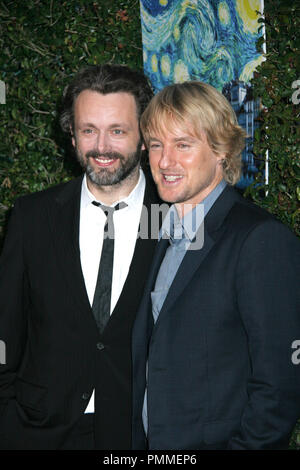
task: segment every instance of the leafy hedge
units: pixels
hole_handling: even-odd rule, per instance
[[[8,208],[12,205],[17,196],[42,189],[71,178],[78,170],[62,137],[57,118],[62,91],[74,73],[87,64],[110,62],[125,64],[138,69],[142,69],[142,43],[138,0],[119,1],[105,0],[98,1],[82,0],[57,2],[52,0],[19,0],[0,3],[0,80],[4,81],[6,86],[6,104],[0,104],[0,230],[3,231],[4,218]]]
[[[299,124],[300,110],[300,92],[293,87],[300,89],[300,63],[299,56],[300,6],[293,0],[265,0],[266,52],[266,61],[259,66],[252,82],[254,89],[255,97],[262,97],[262,103],[265,108],[259,117],[260,127],[256,130],[254,150],[257,157],[264,160],[267,150],[269,162],[269,184],[264,188],[268,191],[266,196],[260,185],[255,184],[250,188],[249,193],[256,202],[274,214],[293,229],[300,236],[300,128]],[[261,173],[258,177],[259,182],[262,177]]]
[[[259,118],[260,125],[255,134],[254,152],[257,158],[261,159],[263,169],[265,156],[268,155],[269,171],[269,184],[262,188],[261,183],[264,177],[262,170],[257,176],[256,180],[246,193],[257,203],[275,215],[299,236],[300,232],[300,132],[299,120],[300,114],[300,92],[295,89],[295,84],[300,90],[300,65],[299,54],[300,8],[294,0],[265,0],[264,19],[260,20],[265,25],[266,37],[266,60],[258,68],[252,81],[255,97],[261,97],[263,108]],[[300,449],[300,421],[299,419],[292,437],[290,445],[290,449]],[[259,49],[264,41],[263,37],[257,44]]]

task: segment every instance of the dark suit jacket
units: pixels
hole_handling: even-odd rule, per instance
[[[156,241],[138,239],[127,279],[120,297],[102,336],[100,337],[88,299],[81,269],[79,247],[79,213],[82,176],[68,183],[17,200],[10,220],[9,229],[0,264],[0,339],[6,343],[6,365],[0,365],[0,449],[59,449],[68,438],[86,407],[93,390],[96,386],[96,445],[98,449],[129,449],[131,445],[131,332],[133,320],[137,310],[152,257]],[[144,203],[147,207],[158,201],[155,188],[147,181]],[[98,346],[101,342],[104,348]]]
[[[155,326],[152,319],[150,293],[153,289],[157,273],[164,254],[163,241],[158,244],[140,308],[133,329],[133,449],[146,448],[141,418],[145,386],[145,368],[148,359],[148,449],[277,449],[286,447],[292,430],[300,414],[300,365],[292,364],[292,342],[300,337],[299,260],[299,241],[288,229],[269,214],[242,198],[233,188],[227,187],[217,200],[205,219],[204,226],[204,247],[197,251],[187,251],[166,298]]]

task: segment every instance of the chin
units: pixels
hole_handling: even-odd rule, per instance
[[[164,192],[165,191],[160,191],[158,188],[158,192],[161,199],[166,202],[174,204],[174,203],[178,202],[178,198],[174,196],[172,197],[169,193],[169,195]]]

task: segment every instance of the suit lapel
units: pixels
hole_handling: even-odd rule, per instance
[[[49,208],[49,217],[52,235],[58,262],[61,270],[69,287],[71,294],[82,309],[91,312],[91,318],[93,318],[85,286],[84,279],[81,267],[79,244],[80,201],[82,177],[79,177],[63,187],[62,191],[58,195]]]
[[[167,311],[169,312],[172,307],[176,302],[190,282],[194,276],[196,271],[202,263],[209,253],[215,244],[215,240],[205,231],[204,236],[204,243],[203,247],[199,250],[187,250],[187,251],[178,270],[171,286],[165,300],[158,318],[156,325],[158,325],[161,320],[164,316]]]
[[[196,272],[223,234],[226,229],[225,219],[229,211],[232,207],[234,203],[240,196],[231,188],[227,186],[211,208],[204,221],[204,240],[203,247],[198,250],[187,250],[170,288],[156,323],[155,328],[159,326],[165,315],[171,313],[172,307],[191,281]],[[156,276],[158,271],[157,268]],[[153,285],[155,280],[154,278]]]

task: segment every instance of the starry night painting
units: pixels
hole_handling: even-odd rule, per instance
[[[189,80],[201,80],[214,86],[228,98],[236,112],[240,123],[246,130],[249,136],[246,149],[243,153],[243,176],[237,186],[242,190],[251,183],[257,170],[256,162],[252,153],[252,142],[254,131],[257,126],[256,118],[259,111],[259,103],[253,100],[249,82],[255,69],[263,61],[263,56],[256,49],[256,41],[263,33],[259,27],[257,11],[262,13],[263,9],[262,0],[140,0],[143,46],[144,69],[156,92],[168,84],[181,82]]]

